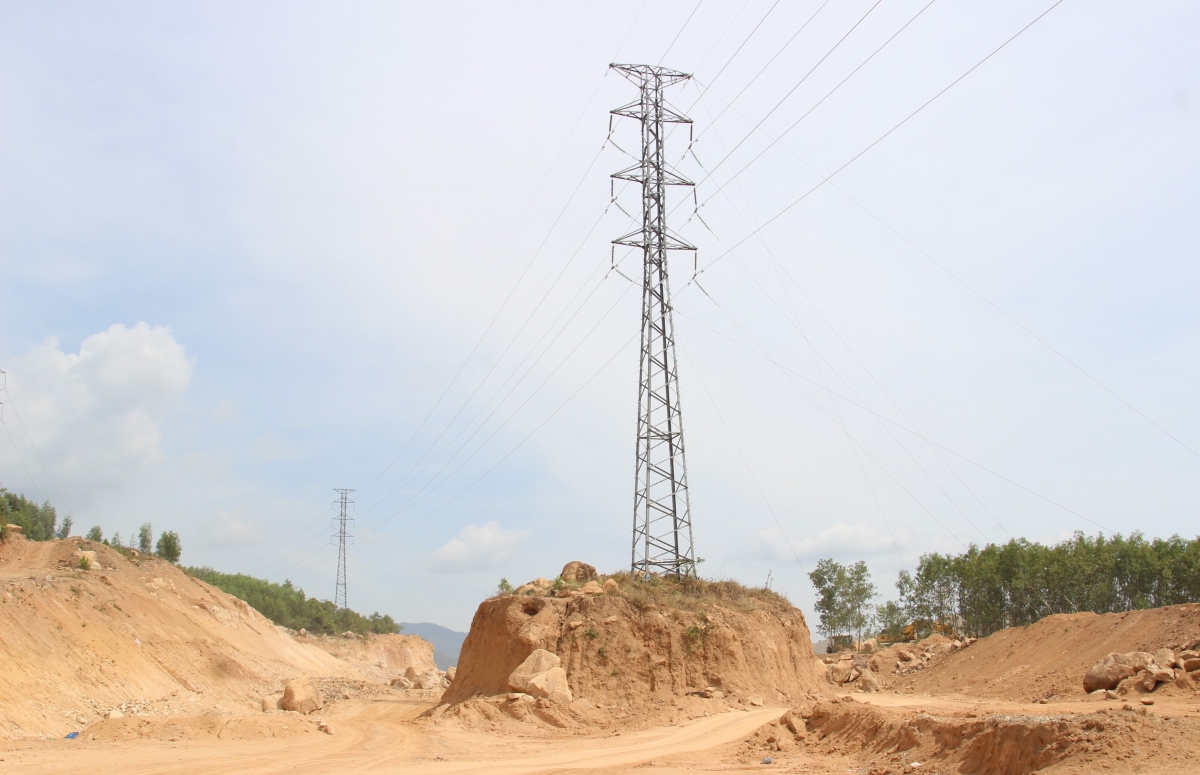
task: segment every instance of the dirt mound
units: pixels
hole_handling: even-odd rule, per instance
[[[436,668],[433,656],[433,644],[417,636],[396,634],[392,635],[372,635],[367,637],[325,636],[295,636],[298,642],[318,648],[341,660],[352,664],[365,674],[385,682],[405,674],[406,669],[411,668],[420,674]]]
[[[115,709],[156,717],[212,714],[219,715],[261,713],[261,697],[280,690],[283,681],[302,675],[333,679],[375,680],[317,647],[300,644],[241,601],[187,575],[169,563],[146,555],[125,555],[107,546],[79,539],[39,542],[16,538],[0,545],[0,737],[57,736],[89,727]],[[90,569],[80,569],[79,551],[95,552]]]
[[[1027,627],[1002,630],[960,651],[948,652],[912,674],[895,679],[894,685],[898,690],[932,694],[952,694],[1026,701],[1057,697],[1085,696],[1082,681],[1087,670],[1111,652],[1154,651],[1164,647],[1177,651],[1200,640],[1200,604],[1192,604],[1101,615],[1091,613],[1054,615]],[[1192,692],[1171,686],[1158,689],[1169,693]]]
[[[824,702],[791,710],[774,723],[762,727],[726,754],[733,761],[759,761],[769,755],[785,766],[791,758],[816,755],[850,757],[872,775],[946,772],[995,775],[1026,775],[1069,760],[1071,772],[1091,772],[1131,758],[1139,769],[1154,771],[1160,765],[1180,766],[1184,761],[1200,759],[1200,721],[1189,718],[1164,718],[1139,710],[1107,710],[1090,714],[1026,715],[961,713],[940,715],[867,706],[846,698],[839,702]]]
[[[824,667],[816,658],[802,613],[788,604],[740,611],[709,603],[690,611],[649,603],[642,606],[618,594],[570,595],[565,597],[509,595],[484,601],[477,611],[462,650],[457,675],[442,701],[452,706],[479,697],[495,697],[498,707],[508,700],[510,674],[536,649],[544,649],[560,656],[574,699],[575,723],[595,723],[595,714],[583,713],[576,703],[581,699],[610,719],[632,720],[645,715],[666,713],[682,717],[725,709],[731,705],[790,704],[828,689]],[[560,720],[546,722],[556,726],[570,725]],[[540,709],[546,711],[550,704],[539,700]],[[490,710],[480,712],[491,721]]]

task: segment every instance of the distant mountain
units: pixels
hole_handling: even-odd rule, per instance
[[[467,633],[455,631],[433,623],[415,623],[401,622],[402,633],[419,636],[432,643],[434,647],[434,661],[438,668],[442,670],[457,664],[463,642]]]

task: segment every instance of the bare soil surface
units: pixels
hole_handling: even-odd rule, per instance
[[[432,664],[432,649],[408,648],[408,641],[361,645],[291,637],[242,601],[190,576],[163,560],[143,555],[127,557],[108,546],[79,539],[39,542],[16,538],[0,544],[0,737],[60,737],[96,723],[114,711],[156,717],[261,713],[261,697],[282,691],[283,681],[310,675],[333,697],[380,691],[381,664],[407,654]],[[81,569],[77,551],[95,552],[92,568]],[[349,652],[340,660],[329,652],[334,648]],[[393,674],[404,672],[404,665],[392,666]]]
[[[940,695],[954,694],[1001,699],[1032,700],[1059,698],[1085,699],[1082,678],[1089,668],[1110,653],[1138,651],[1153,653],[1162,647],[1178,651],[1200,642],[1200,605],[1192,604],[1111,614],[1080,613],[1050,616],[1032,625],[1002,630],[961,650],[947,653],[928,667],[896,679],[891,685],[897,690]],[[1193,688],[1161,687],[1155,693],[1193,696]]]
[[[802,614],[788,605],[728,607],[709,601],[682,609],[619,595],[492,599],[482,604],[454,684],[446,694],[393,691],[386,680],[400,662],[425,660],[426,647],[400,638],[373,642],[299,637],[275,627],[244,604],[152,557],[126,557],[106,547],[75,540],[35,543],[17,539],[0,546],[0,773],[50,773],[73,769],[133,773],[427,773],[635,773],[752,772],[995,775],[1200,772],[1200,694],[1187,674],[1150,692],[1113,696],[1083,694],[1082,674],[1108,652],[1187,648],[1200,639],[1200,606],[1180,606],[1114,616],[1064,615],[965,645],[936,637],[855,658],[879,677],[882,692],[851,691],[826,679],[827,667],[813,654]],[[506,675],[536,647],[559,654],[575,697],[569,707],[507,691]],[[263,708],[261,699],[300,675],[318,684],[326,706],[310,715]],[[77,550],[96,551],[96,566],[79,569]]]

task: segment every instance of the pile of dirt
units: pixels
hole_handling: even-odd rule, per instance
[[[1200,767],[1200,719],[1176,717],[1164,718],[1139,710],[1108,710],[1084,714],[1021,715],[962,712],[937,715],[913,710],[896,710],[864,705],[845,697],[841,701],[816,703],[791,710],[726,751],[725,759],[739,763],[758,762],[768,755],[781,765],[815,755],[849,758],[870,775],[897,775],[915,772],[1002,775],[1026,775],[1069,760],[1071,772],[1092,772],[1131,759],[1136,769],[1188,771],[1189,761]]]
[[[379,683],[375,677],[317,647],[297,642],[242,601],[187,575],[169,563],[147,555],[125,554],[102,544],[75,539],[34,542],[14,535],[0,545],[0,737],[57,736],[83,729],[115,712],[157,717],[261,713],[261,697],[280,691],[285,681],[302,675],[337,682],[335,689],[344,695],[346,682]],[[89,569],[81,568],[80,556],[87,556]]]
[[[1087,670],[1110,653],[1144,651],[1152,654],[1161,647],[1179,651],[1200,640],[1200,603],[1111,614],[1067,614],[1051,616],[1029,626],[1002,630],[974,643],[968,650],[950,651],[929,662],[924,669],[894,680],[894,687],[901,691],[928,694],[954,694],[990,698],[1032,701],[1055,698],[1085,697],[1082,680]],[[1192,690],[1171,686],[1160,687],[1159,692],[1192,695]]]
[[[726,710],[730,707],[793,703],[829,690],[824,667],[815,656],[805,619],[799,610],[785,604],[736,611],[711,602],[688,611],[647,602],[640,606],[610,585],[608,594],[506,595],[486,600],[479,606],[462,649],[457,675],[442,700],[454,716],[500,721],[502,716],[478,705],[482,698],[509,716],[536,718],[554,727],[599,723],[601,718],[628,726],[665,715],[683,718]],[[514,670],[538,648],[558,655],[575,701],[563,707],[512,692],[508,681]]]

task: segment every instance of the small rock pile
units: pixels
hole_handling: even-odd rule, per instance
[[[442,671],[435,668],[420,673],[412,667],[408,667],[403,675],[392,680],[391,685],[394,689],[407,690],[435,691],[439,693],[450,687],[453,681],[456,669],[452,667],[446,671]]]
[[[1103,694],[1126,695],[1132,693],[1151,693],[1164,684],[1174,684],[1182,688],[1196,690],[1200,685],[1200,643],[1195,643],[1177,653],[1168,648],[1158,649],[1155,653],[1143,652],[1110,653],[1088,670],[1083,679],[1084,690],[1090,694]]]
[[[841,653],[843,654],[831,655],[833,659],[826,657],[822,658],[827,667],[826,679],[836,685],[848,688],[853,688],[870,693],[882,690],[882,685],[870,665],[871,657],[867,654]]]
[[[933,635],[921,641],[879,648],[872,639],[864,642],[864,650],[857,653],[846,652],[821,656],[822,661],[826,664],[828,681],[836,685],[869,693],[879,691],[884,688],[885,680],[881,677],[890,674],[903,675],[924,669],[941,656],[966,648],[975,643],[977,639],[951,640],[939,635]]]
[[[590,595],[604,595],[617,591],[618,585],[616,581],[610,578],[601,585],[598,574],[595,567],[579,561],[571,561],[565,565],[558,579],[551,581],[541,577],[517,587],[512,594],[527,596],[559,597],[563,598]]]

